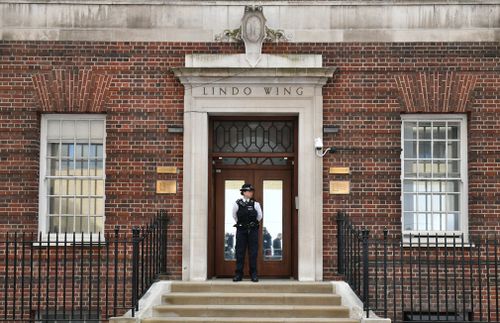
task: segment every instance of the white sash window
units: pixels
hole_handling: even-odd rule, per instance
[[[402,206],[402,215],[403,234],[420,234],[445,235],[467,233],[467,130],[466,115],[421,115],[403,115],[402,118]]]
[[[48,114],[41,117],[40,182],[39,232],[52,234],[77,233],[76,237],[80,238],[82,232],[86,238],[91,234],[102,233],[104,225],[105,183],[105,116],[92,114]]]

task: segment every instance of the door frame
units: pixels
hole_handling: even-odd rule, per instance
[[[207,253],[207,279],[215,277],[215,234],[216,230],[215,213],[215,166],[212,161],[221,154],[215,154],[212,152],[213,144],[213,125],[215,120],[236,120],[240,121],[249,120],[282,120],[293,121],[294,135],[294,142],[293,153],[277,154],[268,154],[274,156],[279,155],[293,158],[292,183],[292,197],[296,197],[298,196],[298,181],[297,177],[298,173],[298,133],[299,133],[297,116],[277,115],[272,116],[252,115],[234,115],[230,116],[209,116],[208,139],[208,172],[209,176],[208,181],[209,186],[208,189],[208,225],[207,244],[208,248]],[[295,204],[297,202],[292,198],[291,204],[291,275],[294,279],[298,279],[298,219],[298,210]],[[264,169],[268,167],[260,165],[255,168]],[[234,153],[233,156],[241,156],[242,154]],[[233,169],[238,167],[231,166]],[[250,156],[253,154],[244,154]],[[274,165],[273,168],[279,168]]]
[[[298,115],[299,138],[298,143],[298,154],[300,161],[298,168],[298,210],[297,269],[299,281],[323,281],[323,213],[324,173],[322,159],[315,154],[314,138],[323,136],[323,101],[322,88],[333,75],[335,68],[323,67],[297,66],[293,68],[282,67],[266,68],[216,67],[192,66],[192,60],[186,59],[187,67],[177,67],[171,69],[184,87],[182,184],[180,188],[182,192],[182,281],[206,281],[208,268],[207,263],[208,207],[209,197],[207,193],[209,173],[208,157],[208,116],[221,115]],[[238,87],[242,90],[235,96],[218,92],[208,95],[205,90],[207,86]],[[293,87],[295,90],[284,95],[268,95],[263,89],[268,86],[281,87]]]

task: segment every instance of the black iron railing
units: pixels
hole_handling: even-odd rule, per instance
[[[158,275],[166,272],[167,217],[166,212],[162,210],[145,227],[124,231],[116,227],[113,231],[103,234],[67,234],[52,236],[21,233],[3,233],[0,237],[0,321],[32,322],[105,321],[110,317],[122,315],[126,311],[131,310],[133,316],[138,309],[139,299],[156,279]]]
[[[363,302],[365,315],[369,316],[371,311],[382,317],[390,318],[395,322],[415,321],[420,322],[439,321],[462,322],[499,322],[500,284],[500,252],[499,241],[496,235],[484,235],[479,239],[471,239],[467,241],[463,235],[407,235],[404,241],[389,238],[385,229],[380,237],[371,236],[368,230],[356,227],[343,211],[337,214],[338,273],[342,275]]]

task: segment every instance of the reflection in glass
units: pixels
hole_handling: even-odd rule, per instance
[[[235,222],[232,216],[232,211],[234,203],[237,199],[241,198],[240,189],[245,182],[244,180],[225,180],[224,187],[224,225],[225,229],[224,240],[224,260],[235,260],[235,238],[236,228],[233,226]]]
[[[264,180],[263,183],[263,240],[263,250],[264,260],[282,260],[282,253],[283,247],[282,243],[283,219],[283,180]]]

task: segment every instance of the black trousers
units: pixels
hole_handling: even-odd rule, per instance
[[[236,269],[235,271],[236,275],[240,275],[243,276],[243,272],[245,256],[246,251],[248,248],[249,258],[249,269],[250,275],[257,274],[257,264],[258,242],[258,227],[254,227],[249,229],[241,227],[237,227],[235,253],[236,251]]]

